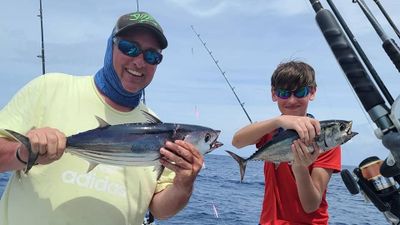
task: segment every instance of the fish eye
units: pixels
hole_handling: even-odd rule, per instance
[[[205,140],[204,138],[205,142],[208,142],[211,138],[211,136],[208,132],[205,136]]]

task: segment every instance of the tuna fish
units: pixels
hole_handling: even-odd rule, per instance
[[[295,130],[285,130],[261,147],[247,159],[243,159],[243,158],[230,151],[226,151],[239,163],[241,177],[241,181],[243,180],[247,163],[249,160],[262,160],[271,162],[278,164],[281,162],[291,162],[294,158],[291,149],[291,144],[295,140],[300,138]],[[320,121],[321,129],[321,134],[314,138],[315,143],[320,147],[320,153],[328,151],[336,146],[344,144],[357,134],[356,132],[352,132],[352,121],[336,120],[328,120],[324,121]],[[309,152],[314,152],[314,147],[308,147]]]
[[[99,122],[99,127],[67,137],[66,151],[79,156],[89,161],[90,165],[87,171],[89,171],[99,164],[105,164],[121,166],[160,166],[159,160],[161,156],[159,150],[167,141],[184,140],[194,145],[202,155],[206,154],[223,145],[221,142],[217,141],[220,131],[206,127],[195,125],[172,123],[164,123],[147,112],[143,112],[149,120],[145,123],[130,123],[114,125],[110,125],[100,118],[96,117]],[[27,137],[11,130],[5,130],[10,134],[28,149],[29,155],[27,166],[25,172],[27,173],[35,163],[38,155],[32,152],[30,143]]]

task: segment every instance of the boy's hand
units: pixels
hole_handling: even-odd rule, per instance
[[[282,115],[280,118],[279,123],[280,121],[280,126],[285,129],[291,129],[295,130],[298,134],[300,139],[307,145],[311,145],[314,141],[315,137],[320,134],[320,130],[321,130],[319,121],[315,119],[303,116],[299,116]]]
[[[311,154],[309,151],[307,145],[306,145],[300,140],[295,140],[291,146],[294,158],[294,160],[292,164],[292,167],[303,167],[308,168],[318,157],[320,153],[320,149],[314,142],[312,145],[314,149],[314,150]]]

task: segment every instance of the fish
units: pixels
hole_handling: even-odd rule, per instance
[[[290,162],[294,160],[294,157],[291,148],[292,141],[299,139],[298,133],[294,130],[289,129],[281,132],[275,137],[261,147],[249,157],[245,159],[230,151],[226,151],[230,156],[238,162],[240,169],[241,183],[243,180],[247,163],[252,160],[262,160],[275,163],[277,165],[282,162]],[[320,153],[328,151],[337,146],[345,143],[359,133],[352,131],[352,121],[338,120],[325,120],[320,122],[321,130],[320,134],[314,138],[315,143],[320,147]],[[307,150],[312,153],[315,149],[310,145]]]
[[[102,119],[96,116],[99,125],[97,128],[75,134],[67,137],[66,146],[65,151],[78,156],[88,161],[89,165],[88,172],[95,168],[98,164],[105,164],[119,166],[156,166],[160,176],[163,168],[159,162],[161,156],[159,149],[164,146],[167,141],[183,140],[190,143],[196,147],[202,155],[204,155],[224,145],[217,140],[221,131],[206,127],[197,125],[174,123],[164,123],[149,113],[142,111],[148,120],[143,123],[128,123],[111,125]],[[26,174],[35,163],[38,157],[38,153],[33,153],[31,149],[29,138],[12,130],[5,129],[8,133],[21,143],[28,149],[29,155],[25,171]]]

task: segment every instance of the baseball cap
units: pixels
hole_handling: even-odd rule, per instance
[[[165,49],[168,45],[167,39],[166,38],[163,33],[163,31],[161,27],[157,21],[148,13],[147,12],[143,12],[137,11],[139,12],[134,12],[123,15],[119,18],[114,28],[114,35],[117,36],[121,34],[123,32],[127,30],[132,29],[136,27],[140,27],[148,29],[154,33],[157,39],[160,44],[161,49]]]

